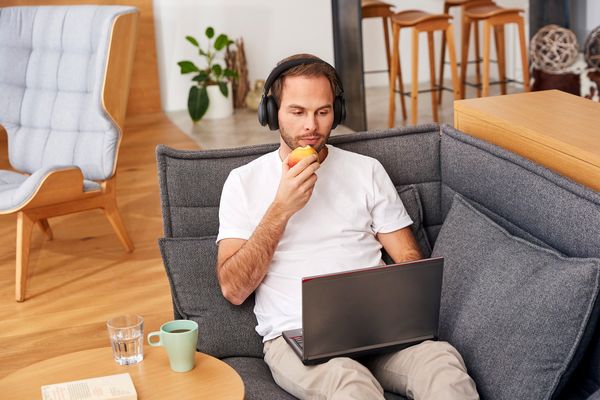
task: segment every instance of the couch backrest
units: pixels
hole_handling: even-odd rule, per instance
[[[222,187],[230,171],[266,153],[279,148],[276,144],[258,145],[231,149],[200,151],[182,151],[159,146],[157,152],[165,238],[214,236],[218,233],[218,210]],[[440,208],[439,127],[434,124],[416,127],[372,132],[366,132],[335,136],[329,140],[332,145],[379,159],[398,189],[411,184],[417,185],[423,208],[424,225],[434,238],[442,222]]]
[[[137,11],[134,7],[114,6],[33,6],[0,8],[0,111],[0,125],[4,126],[8,135],[10,163],[16,169],[30,174],[41,168],[56,165],[77,165],[87,179],[103,180],[113,175],[120,132],[103,108],[102,96],[113,23],[118,15]]]
[[[545,168],[508,151],[455,130],[443,125],[441,145],[442,197],[441,211],[445,219],[455,193],[459,193],[485,214],[512,234],[546,247],[552,248],[569,257],[600,257],[600,193],[587,188],[556,174]],[[563,397],[567,399],[585,398],[600,387],[600,333],[597,327],[590,346]]]
[[[159,242],[172,293],[175,318],[186,318],[196,320],[202,327],[203,339],[199,341],[199,350],[221,357],[240,356],[262,357],[260,338],[254,331],[256,323],[253,312],[254,296],[249,297],[242,306],[232,306],[221,295],[215,272],[216,256],[216,246],[215,241],[219,226],[218,209],[223,185],[230,171],[278,147],[274,144],[223,150],[197,151],[180,151],[161,146],[157,148],[158,170],[165,237]],[[417,212],[430,239],[435,238],[442,222],[440,209],[439,128],[436,124],[418,127],[385,131],[336,136],[329,142],[338,147],[372,156],[380,160],[399,191],[406,192],[407,186],[414,185],[418,191]]]

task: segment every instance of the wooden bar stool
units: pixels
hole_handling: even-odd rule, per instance
[[[436,83],[435,62],[433,32],[440,30],[446,32],[448,51],[451,63],[451,72],[455,99],[459,99],[460,91],[457,73],[455,46],[452,25],[450,21],[451,17],[446,14],[431,14],[417,10],[410,10],[394,14],[391,18],[393,33],[393,52],[391,64],[389,107],[389,117],[388,124],[390,128],[394,126],[395,114],[395,78],[399,73],[399,47],[400,29],[405,28],[412,28],[412,62],[411,67],[412,71],[411,102],[411,123],[415,125],[417,121],[418,79],[419,32],[427,32],[428,37],[429,57],[431,87],[433,119],[437,122],[438,118],[436,93],[438,89]],[[400,96],[405,96],[401,89]]]
[[[444,14],[449,14],[450,10],[455,7],[460,7],[460,20],[464,19],[465,6],[470,5],[474,5],[486,3],[490,2],[487,0],[444,0]],[[445,69],[444,67],[446,63],[445,57],[446,41],[446,33],[442,32],[442,38],[441,53],[439,77],[439,84],[440,88],[438,98],[438,104],[441,104],[442,100],[443,88]],[[477,44],[479,35],[475,34]],[[479,45],[476,45],[476,52],[478,53],[478,49]],[[478,31],[477,26],[474,30]],[[462,60],[462,51],[460,56]],[[479,56],[478,54],[476,56],[479,60]],[[462,29],[462,23],[460,26]]]
[[[381,18],[383,27],[386,54],[386,58],[388,71],[388,76],[390,73],[390,55],[389,32],[389,19],[394,13],[392,9],[393,5],[379,0],[361,0],[361,13],[362,19],[373,18]],[[406,119],[406,108],[404,98],[401,98],[401,103],[403,118]],[[400,90],[403,91],[402,77],[400,72],[399,81]]]
[[[524,10],[513,8],[503,8],[492,3],[485,5],[476,5],[472,7],[466,7],[464,16],[461,61],[461,97],[464,97],[466,77],[466,58],[469,45],[469,35],[471,24],[477,26],[480,21],[484,23],[483,50],[483,70],[481,86],[481,91],[478,90],[478,95],[485,97],[489,96],[490,74],[490,40],[491,31],[493,27],[495,38],[498,62],[499,77],[501,86],[501,93],[506,95],[506,78],[504,26],[510,23],[514,23],[518,26],[524,86],[525,91],[529,91],[529,80],[528,61],[526,52],[524,20],[521,14]],[[476,41],[479,32],[475,29]],[[477,69],[479,69],[479,58],[477,58]],[[480,83],[478,73],[477,79],[478,87]],[[476,51],[478,46],[476,42]]]

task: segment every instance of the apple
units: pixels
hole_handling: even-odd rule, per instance
[[[309,145],[302,147],[297,147],[289,154],[288,159],[288,166],[291,168],[296,165],[299,161],[311,155],[318,155],[315,149]]]

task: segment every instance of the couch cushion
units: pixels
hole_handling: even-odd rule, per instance
[[[223,297],[215,271],[217,250],[215,236],[202,238],[164,238],[159,240],[159,245],[171,287],[173,302],[177,312],[184,318],[196,321],[199,325],[199,333],[198,350],[220,358],[234,356],[252,356],[262,358],[262,340],[255,331],[256,321],[253,311],[254,297],[250,297],[240,306],[234,306]]]
[[[397,188],[400,197],[407,211],[413,222],[411,226],[412,231],[420,247],[424,257],[428,258],[431,253],[431,246],[427,235],[423,225],[423,211],[419,193],[415,185],[408,185],[401,188]]]
[[[598,299],[600,272],[600,259],[567,258],[552,250],[547,249],[513,236],[477,210],[460,196],[456,196],[435,244],[433,256],[445,256],[445,265],[440,316],[439,337],[454,345],[462,355],[482,397],[488,399],[548,399],[558,394],[579,361],[588,344],[598,317]]]

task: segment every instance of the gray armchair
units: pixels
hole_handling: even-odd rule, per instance
[[[7,133],[9,160],[14,170],[0,170],[0,214],[17,213],[16,286],[16,301],[25,300],[30,240],[33,227],[37,222],[49,240],[53,236],[47,218],[98,208],[102,208],[127,252],[133,250],[133,244],[126,231],[116,205],[116,164],[129,88],[138,19],[138,12],[134,7],[114,6],[41,6],[0,8],[0,126]]]

